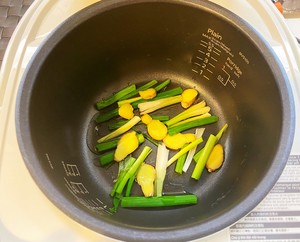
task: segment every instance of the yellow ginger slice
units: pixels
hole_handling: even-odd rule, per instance
[[[119,162],[126,158],[126,157],[137,149],[139,145],[139,141],[138,139],[135,131],[131,131],[123,135],[122,136],[119,141],[116,149],[114,155],[114,160],[118,162]]]
[[[138,171],[137,176],[137,181],[141,188],[145,197],[149,197],[153,196],[154,190],[154,183],[156,175],[155,168],[151,165],[144,163],[142,163],[142,164]]]
[[[151,99],[155,97],[156,95],[156,90],[153,88],[148,88],[148,89],[143,91],[139,91],[139,94],[142,98],[148,100],[146,99]]]
[[[126,103],[122,105],[119,108],[118,112],[120,116],[124,118],[129,120],[133,118],[134,117],[134,113],[133,110],[134,110],[131,104],[130,103]]]
[[[145,124],[148,125],[153,119],[152,118],[149,114],[145,114],[141,117],[141,121]]]
[[[147,126],[147,130],[149,135],[154,139],[159,141],[164,139],[167,134],[168,130],[165,124],[158,120],[152,120]]]
[[[195,134],[191,133],[188,133],[184,134],[184,135],[186,139],[186,143],[190,143],[194,141],[196,138]]]
[[[174,150],[177,150],[183,147],[186,143],[186,139],[185,135],[181,133],[176,133],[178,134],[170,135],[168,134],[163,140],[163,141],[167,148]]]
[[[196,99],[198,95],[198,91],[194,89],[190,88],[189,89],[185,89],[181,95],[182,97],[181,105],[183,108],[187,108],[191,106],[194,102]]]
[[[193,142],[196,138],[195,139],[195,134],[189,133],[186,134],[178,133],[177,134],[171,135],[168,134],[163,140],[163,142],[166,146],[168,148],[173,150],[177,150],[182,148],[185,144]]]
[[[222,145],[220,144],[216,144],[212,150],[210,155],[209,156],[208,161],[207,159],[206,167],[209,172],[212,172],[220,168],[224,160],[224,150]]]

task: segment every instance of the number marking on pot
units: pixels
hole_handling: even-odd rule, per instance
[[[217,78],[224,86],[228,86],[227,85],[229,82],[234,88],[236,87],[236,83],[235,81],[230,79],[231,77],[229,73],[225,70],[225,65],[222,69],[223,71],[226,75],[225,79],[222,75],[218,75]]]
[[[83,183],[79,182],[70,182],[71,186],[72,186],[73,190],[75,193],[84,194],[89,194],[89,192]]]
[[[100,198],[96,197],[94,197],[92,193],[90,193],[86,185],[81,181],[80,182],[81,175],[80,171],[77,165],[75,164],[69,163],[62,161],[62,166],[65,172],[64,183],[65,186],[69,192],[73,195],[77,202],[78,202],[82,205],[90,210],[99,214],[107,213],[108,214],[112,214],[109,210],[108,206],[102,202]]]
[[[227,86],[229,83],[233,88],[237,88],[237,84],[236,80],[240,79],[243,74],[242,64],[249,65],[250,61],[241,51],[234,51],[225,43],[222,35],[217,31],[209,27],[206,32],[202,33],[202,38],[199,43],[196,50],[195,55],[192,60],[192,71],[197,74],[200,75],[207,80],[211,80],[214,79],[219,81],[223,86]]]
[[[67,176],[80,176],[80,173],[78,168],[77,165],[71,164],[66,164],[63,160],[62,163],[64,169]]]
[[[215,63],[218,62],[218,56],[222,53],[220,49],[216,48],[212,42],[211,41],[207,41],[201,40],[199,44],[199,49],[197,49],[197,55],[195,56],[196,60],[193,62],[194,66],[192,69],[192,71],[203,76],[205,79],[210,80],[211,77],[214,73],[213,69],[215,69]]]

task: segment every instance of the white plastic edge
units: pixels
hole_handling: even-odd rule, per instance
[[[287,73],[290,80],[290,85],[291,85],[295,103],[296,121],[295,133],[292,150],[291,149],[291,154],[297,155],[300,154],[300,136],[295,134],[299,134],[300,130],[300,112],[299,108],[300,102],[300,48],[296,38],[285,22],[284,18],[273,5],[271,1],[267,1],[261,0],[261,4],[265,7],[266,10],[269,10],[267,15],[277,28],[276,28],[281,38],[281,42],[286,44],[283,45],[287,62],[288,70],[285,65],[285,68]],[[279,52],[278,56],[282,62],[282,60]]]

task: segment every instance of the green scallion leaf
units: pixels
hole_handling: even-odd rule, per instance
[[[141,197],[137,196],[127,197],[123,197],[121,200],[121,207],[162,207],[171,206],[186,205],[190,205],[197,204],[197,196],[192,194],[188,194],[190,195],[172,195],[156,197]]]

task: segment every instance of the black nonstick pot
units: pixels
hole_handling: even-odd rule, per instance
[[[278,179],[288,158],[294,135],[294,104],[288,80],[280,63],[264,40],[247,24],[232,13],[208,1],[196,0],[110,0],[97,3],[75,14],[51,33],[38,50],[26,70],[19,88],[16,109],[16,125],[20,149],[27,167],[37,184],[53,203],[75,220],[91,229],[108,236],[125,241],[184,241],[204,237],[229,226],[247,214],[266,196]],[[96,138],[93,132],[93,118],[98,112],[93,104],[132,83],[140,85],[153,79],[160,81],[171,78],[172,86],[193,87],[199,91],[201,99],[205,100],[219,120],[216,124],[207,126],[204,139],[211,133],[215,133],[227,122],[229,127],[220,141],[225,148],[225,161],[223,167],[213,174],[204,173],[198,182],[190,178],[190,173],[179,176],[173,172],[174,166],[168,168],[165,189],[165,193],[184,192],[196,194],[198,198],[197,205],[146,209],[129,209],[121,208],[115,213],[111,213],[112,199],[109,195],[118,168],[117,164],[104,168],[97,165],[97,154],[91,150],[91,145]],[[155,155],[155,151],[149,158],[149,162],[153,162]],[[172,116],[179,111],[173,107]]]

